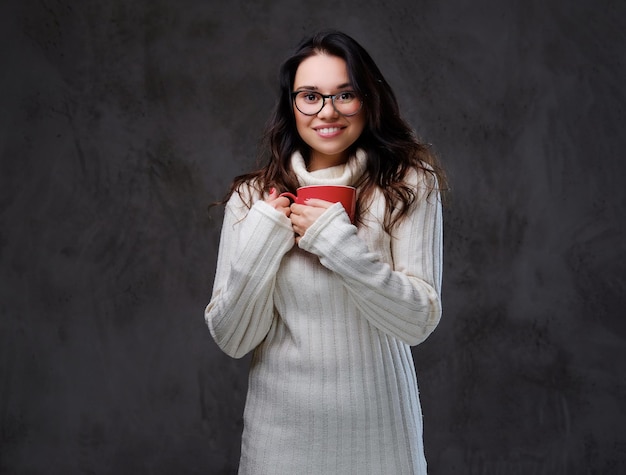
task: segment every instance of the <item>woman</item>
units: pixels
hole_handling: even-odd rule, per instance
[[[213,294],[205,315],[211,334],[222,350],[236,359],[254,350],[249,379],[239,474],[426,474],[422,437],[422,417],[410,345],[420,344],[437,326],[441,315],[442,217],[438,190],[445,178],[427,147],[419,143],[399,114],[395,96],[368,53],[350,37],[338,31],[323,31],[302,42],[280,69],[280,96],[267,130],[267,166],[235,179],[227,199]],[[358,193],[356,219],[353,225],[341,204],[312,199],[305,204],[293,204],[280,193],[313,184],[353,185]]]

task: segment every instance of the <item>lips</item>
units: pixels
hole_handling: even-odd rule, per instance
[[[334,126],[332,127],[320,127],[315,129],[317,133],[321,136],[326,137],[331,137],[336,135],[340,133],[343,128],[344,127]]]

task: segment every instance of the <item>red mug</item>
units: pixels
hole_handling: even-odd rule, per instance
[[[298,188],[295,195],[289,192],[282,193],[280,196],[288,197],[291,201],[300,204],[306,204],[305,200],[313,198],[327,201],[335,203],[341,202],[349,217],[351,222],[354,222],[356,205],[356,188],[350,186],[336,185],[311,185]]]

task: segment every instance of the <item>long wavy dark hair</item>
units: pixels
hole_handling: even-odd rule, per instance
[[[282,64],[279,75],[280,94],[266,127],[259,155],[259,163],[266,163],[261,169],[235,177],[224,202],[243,185],[251,186],[260,194],[274,187],[281,191],[294,191],[299,185],[297,178],[291,167],[291,155],[299,150],[307,163],[311,149],[301,139],[296,128],[291,94],[296,72],[302,61],[311,56],[322,53],[341,58],[346,62],[350,82],[354,90],[364,98],[363,110],[366,115],[365,129],[352,147],[350,153],[361,147],[367,154],[366,171],[356,186],[359,191],[357,203],[357,222],[377,187],[383,193],[386,203],[384,226],[387,231],[406,215],[417,197],[415,189],[404,181],[407,174],[413,168],[433,176],[429,193],[435,190],[445,190],[447,181],[444,172],[430,146],[420,142],[405,120],[401,117],[395,95],[372,58],[362,46],[349,36],[337,30],[323,30],[302,41],[297,47],[295,53]]]

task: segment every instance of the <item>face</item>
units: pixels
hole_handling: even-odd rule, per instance
[[[301,138],[311,149],[309,171],[325,168],[345,163],[348,159],[348,149],[360,136],[365,126],[365,114],[363,108],[356,114],[352,116],[343,116],[334,109],[331,98],[327,98],[321,111],[315,115],[309,116],[302,113],[293,105],[297,130]],[[327,95],[353,90],[353,86],[350,82],[345,61],[338,57],[320,53],[302,61],[297,69],[293,86],[293,91],[312,91]]]

